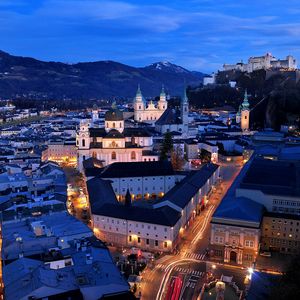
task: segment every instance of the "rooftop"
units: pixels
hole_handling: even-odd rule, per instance
[[[256,158],[251,165],[245,175],[240,185],[240,189],[247,189],[260,190],[264,193],[274,195],[279,194],[277,195],[300,196],[300,162],[287,161],[279,160],[272,160],[266,159]]]
[[[135,177],[158,176],[163,176],[174,175],[174,171],[171,162],[165,161],[150,161],[146,162],[130,162],[126,163],[118,162],[111,164],[104,168],[100,176],[103,178],[112,178]]]
[[[191,199],[207,181],[213,174],[217,170],[219,166],[214,164],[208,164],[203,166],[200,170],[191,172],[181,181],[165,194],[161,199],[156,202],[159,203],[166,201],[170,201],[180,208],[184,208],[188,204]]]

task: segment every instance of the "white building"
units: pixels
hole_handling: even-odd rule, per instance
[[[181,103],[180,111],[179,109],[174,109],[168,108],[162,115],[155,123],[155,129],[161,133],[163,134],[167,132],[172,132],[172,131],[181,133],[186,136],[189,136],[189,131],[188,133],[189,127],[189,103],[185,88],[184,87],[184,91]]]
[[[125,204],[118,202],[114,191],[110,182],[96,177],[87,181],[92,220],[95,235],[104,241],[112,243],[116,245],[128,247],[134,246],[151,251],[161,251],[168,252],[174,249],[179,241],[181,235],[188,227],[190,223],[205,205],[207,201],[206,195],[209,193],[219,176],[219,169],[217,165],[210,164],[197,171],[189,174],[170,190],[150,208],[131,204],[132,197],[129,191],[130,187],[129,184],[125,198]]]
[[[71,140],[55,139],[54,140],[50,140],[47,145],[47,149],[45,149],[42,153],[42,161],[48,161],[48,160],[56,162],[60,164],[62,163],[66,163],[69,165],[77,166],[77,148],[75,144],[75,140]]]
[[[147,104],[145,100],[143,97],[141,91],[139,86],[133,103],[134,107],[134,120],[138,122],[144,122],[154,124],[161,116],[167,108],[168,105],[165,92],[163,87],[162,89],[159,100],[156,105],[152,100],[148,103]]]
[[[114,163],[103,169],[105,170],[99,169],[100,173],[93,173],[98,177],[110,181],[113,189],[118,201],[123,201],[125,197],[128,188],[131,195],[132,200],[151,199],[161,198],[171,189],[175,186],[175,184],[186,176],[179,174],[175,174],[171,163],[167,161],[152,161],[150,162],[141,162],[119,163]],[[86,175],[88,179],[93,178],[89,174],[89,170],[86,170]]]
[[[125,128],[125,124],[122,112],[115,107],[105,113],[105,127],[103,128],[94,127],[91,123],[86,120],[82,121],[76,136],[76,145],[78,148],[78,168],[81,172],[83,169],[83,161],[89,158],[93,157],[103,162],[104,167],[114,162],[130,162],[150,160],[154,161],[158,160],[158,155],[152,152],[153,148],[153,144],[152,135],[144,128]]]

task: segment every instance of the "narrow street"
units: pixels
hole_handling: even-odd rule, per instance
[[[209,198],[209,201],[205,209],[196,218],[193,223],[186,231],[179,245],[179,253],[175,255],[168,255],[164,256],[148,266],[144,272],[141,290],[143,300],[164,299],[167,290],[170,283],[175,276],[181,275],[183,279],[183,286],[181,292],[180,299],[196,299],[203,284],[206,280],[206,273],[214,271],[217,275],[221,274],[232,275],[232,268],[221,265],[215,266],[215,271],[212,268],[213,263],[206,262],[206,249],[208,248],[210,235],[210,222],[212,215],[242,167],[235,164],[222,164],[221,171],[222,182],[218,185]],[[245,271],[241,269],[233,269],[238,279],[244,278]]]

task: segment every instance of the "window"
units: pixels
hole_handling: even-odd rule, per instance
[[[141,238],[139,236],[138,238],[138,243],[142,242],[141,241]]]
[[[137,152],[133,151],[131,153],[131,159],[134,160],[136,159],[136,153]]]
[[[253,248],[254,246],[254,242],[249,240],[245,240],[245,246],[248,247]]]
[[[149,239],[146,239],[146,244],[149,245]]]
[[[82,139],[82,147],[85,147],[85,139]]]
[[[158,240],[155,240],[155,245],[157,248],[158,244]]]
[[[111,159],[114,160],[116,159],[116,152],[113,151],[111,155]]]
[[[130,234],[129,238],[129,242],[132,242],[132,236]]]
[[[112,127],[115,128],[115,122],[113,122]]]
[[[167,242],[164,242],[164,248],[167,248],[168,247]]]
[[[120,121],[119,127],[122,128],[122,123]]]

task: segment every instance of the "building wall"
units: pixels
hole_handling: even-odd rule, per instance
[[[241,129],[244,131],[249,130],[249,122],[250,114],[250,110],[242,110],[241,113]]]
[[[253,228],[238,226],[233,226],[225,224],[212,224],[211,229],[210,243],[211,255],[213,259],[221,260],[228,263],[230,262],[239,264],[248,265],[250,266],[254,262],[259,249],[260,231],[261,230]],[[235,256],[237,258],[234,260]]]
[[[42,160],[45,161],[49,160],[54,161],[58,163],[69,162],[75,163],[76,165],[77,159],[77,147],[74,145],[66,145],[62,143],[58,144],[48,144],[48,148],[42,153]]]
[[[175,186],[176,179],[175,175],[171,175],[167,176],[153,176],[143,177],[113,178],[109,178],[112,182],[112,186],[115,193],[119,199],[124,199],[128,186],[133,200],[138,198],[139,199],[143,197],[147,198],[148,197],[150,198],[152,194],[154,194],[159,197],[161,197],[168,191]]]
[[[290,218],[278,216],[264,216],[262,224],[262,232],[261,249],[265,251],[274,251],[282,253],[295,254],[300,254],[300,221],[298,217]]]
[[[300,197],[293,197],[277,195],[264,194],[262,191],[253,189],[238,188],[236,191],[236,197],[245,197],[264,205],[269,212],[274,212],[290,214],[300,214]]]
[[[161,251],[168,252],[173,250],[179,233],[180,225],[180,219],[174,227],[165,226],[154,224],[133,221],[98,215],[92,215],[94,233],[99,238],[107,242],[126,247],[132,247],[134,246],[142,249],[146,249],[152,251]]]

